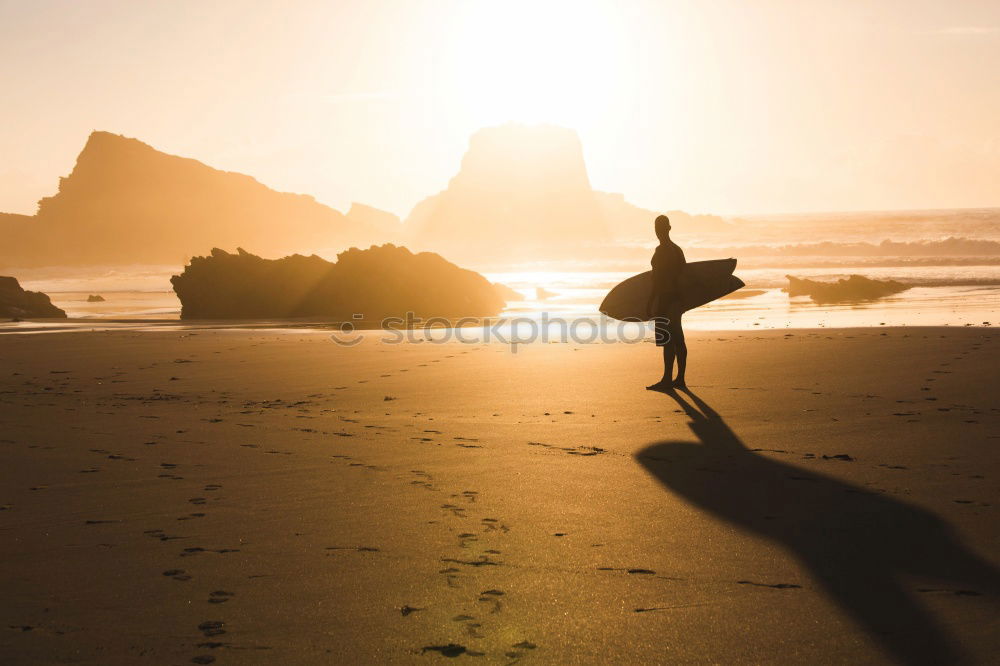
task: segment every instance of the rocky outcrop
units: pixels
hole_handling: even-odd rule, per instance
[[[908,286],[893,280],[877,280],[858,275],[850,275],[848,279],[841,279],[836,282],[822,282],[794,277],[790,275],[785,275],[790,284],[784,289],[790,297],[808,295],[814,302],[821,303],[851,302],[858,301],[873,300],[889,296],[907,290]]]
[[[488,317],[498,315],[504,304],[489,281],[478,273],[460,268],[434,253],[413,253],[404,247],[388,244],[364,250],[353,248],[338,255],[335,264],[317,256],[294,255],[275,260],[264,259],[239,249],[233,254],[214,248],[210,256],[193,258],[182,274],[170,279],[182,306],[181,318],[243,319],[313,317],[373,325],[388,317],[405,317],[408,312],[419,318],[442,317],[450,319],[465,317]]]
[[[580,141],[575,131],[550,125],[532,126],[510,124],[481,130],[473,134],[459,170],[445,190],[418,203],[406,219],[407,237],[420,246],[434,248],[465,259],[488,257],[517,258],[571,254],[581,241],[600,242],[609,238],[607,225],[588,178]]]
[[[311,196],[274,191],[246,175],[218,170],[194,160],[163,153],[137,140],[105,132],[93,132],[89,138],[70,175],[60,180],[58,193],[41,200],[35,217],[7,215],[0,218],[0,237],[17,240],[0,245],[0,266],[123,264],[180,264],[203,247],[245,245],[264,248],[279,254],[301,251],[339,250],[355,244],[385,240],[378,230],[356,216],[348,222],[343,214],[314,200]]]
[[[0,317],[7,318],[66,318],[66,313],[52,304],[48,295],[40,292],[27,291],[22,288],[16,278],[12,277],[0,276]]]
[[[87,301],[88,303],[103,302],[106,300],[103,296],[91,294],[92,295],[88,295]]]

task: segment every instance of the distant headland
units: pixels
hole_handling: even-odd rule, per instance
[[[139,140],[104,131],[92,132],[69,175],[60,179],[56,194],[42,199],[34,216],[0,213],[0,267],[69,266],[144,264],[180,265],[205,247],[242,247],[272,255],[319,253],[329,257],[349,247],[390,242],[443,253],[457,261],[500,261],[601,254],[610,241],[629,241],[649,237],[648,225],[655,213],[629,204],[622,195],[592,190],[577,132],[557,126],[508,124],[475,132],[459,169],[445,190],[418,202],[404,222],[391,213],[356,202],[345,215],[307,195],[274,191],[248,175],[217,170],[196,160],[163,153]],[[689,216],[679,211],[672,213],[676,226],[705,230],[731,226],[716,216]]]

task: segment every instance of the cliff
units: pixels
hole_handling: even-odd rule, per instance
[[[66,313],[52,304],[49,297],[43,293],[24,290],[15,277],[0,276],[0,317],[7,318],[66,318]]]
[[[0,244],[0,265],[179,264],[201,247],[242,244],[282,253],[338,248],[381,239],[380,233],[363,219],[346,220],[344,215],[306,195],[276,192],[246,175],[217,170],[195,160],[162,153],[140,141],[105,132],[93,132],[69,176],[61,178],[57,194],[41,200],[35,217],[7,216],[0,217],[0,237],[15,234],[18,242]]]
[[[239,249],[235,255],[215,248],[210,256],[193,258],[182,274],[171,278],[174,290],[182,304],[181,318],[265,318],[320,317],[341,321],[362,322],[371,326],[388,317],[404,317],[409,311],[419,318],[442,317],[450,319],[465,317],[486,317],[498,315],[504,304],[492,285],[480,274],[459,267],[432,253],[413,253],[403,247],[387,244],[365,250],[354,248],[339,254],[335,264],[317,256],[294,255],[275,260],[264,259]]]
[[[532,126],[510,124],[483,129],[473,134],[459,169],[444,190],[417,203],[403,225],[395,215],[355,202],[346,216],[306,195],[274,191],[246,175],[218,170],[195,160],[161,152],[140,141],[105,132],[92,132],[71,173],[60,180],[58,192],[41,200],[35,216],[0,214],[0,267],[181,264],[202,247],[249,247],[275,255],[318,252],[326,254],[352,246],[402,239],[411,247],[442,252],[463,262],[505,264],[525,260],[605,258],[611,245],[653,244],[652,220],[659,213],[632,205],[622,195],[595,191],[589,180],[580,139],[574,130],[548,125]],[[720,232],[728,236],[732,226],[716,216],[692,216],[673,210],[670,217],[679,236],[691,243]]]
[[[607,225],[587,175],[580,140],[574,131],[549,125],[533,126],[510,124],[481,130],[472,136],[459,170],[445,190],[418,203],[406,219],[407,236],[422,247],[431,247],[463,257],[492,257],[501,252],[510,258],[560,255],[582,241],[599,242],[609,238]]]

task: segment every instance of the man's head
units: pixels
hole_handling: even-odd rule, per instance
[[[669,239],[669,233],[671,229],[669,218],[665,215],[659,215],[654,222],[655,233],[658,239],[662,241]]]

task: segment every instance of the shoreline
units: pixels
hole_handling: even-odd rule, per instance
[[[132,331],[137,332],[226,330],[235,331],[291,331],[340,332],[344,325],[350,325],[350,330],[362,332],[411,332],[428,330],[421,326],[392,328],[384,328],[364,322],[323,320],[318,318],[256,319],[200,319],[70,317],[66,318],[26,318],[15,320],[0,320],[0,336],[19,334]],[[725,333],[770,331],[869,330],[941,328],[945,329],[974,328],[997,328],[1000,324],[1000,316],[997,321],[969,322],[951,325],[918,323],[908,324],[890,323],[847,325],[826,325],[822,322],[812,326],[790,325],[781,326],[773,325],[760,326],[759,322],[743,327],[711,327],[691,326],[691,320],[703,313],[698,313],[685,319],[685,331],[692,333]],[[533,310],[521,313],[514,312],[491,318],[484,324],[481,318],[462,318],[477,320],[460,326],[433,326],[430,330],[434,332],[477,329],[502,324],[526,324],[539,321]],[[541,312],[546,316],[555,315],[546,320],[551,327],[560,321],[597,322],[616,327],[631,327],[649,322],[624,322],[599,315],[582,316],[563,319],[558,312]],[[647,329],[647,337],[652,338],[652,329]],[[517,344],[531,344],[531,340]],[[611,344],[617,340],[605,340]],[[743,299],[729,299],[737,302]]]

